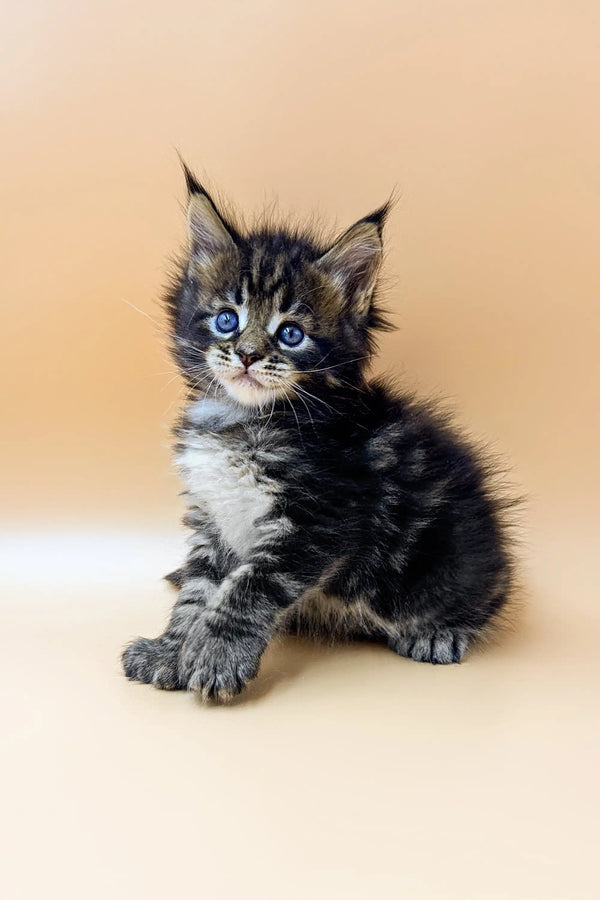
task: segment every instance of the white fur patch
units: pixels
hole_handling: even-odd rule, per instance
[[[281,313],[277,313],[272,316],[267,325],[267,331],[270,335],[274,335],[278,328],[284,317]]]
[[[242,449],[231,449],[227,440],[216,434],[191,435],[187,440],[185,448],[179,453],[176,460],[193,501],[199,507],[207,512],[220,532],[224,542],[242,559],[250,552],[260,538],[260,534],[255,525],[256,520],[270,512],[277,487],[274,482],[264,477],[258,466],[248,458],[247,452]]]
[[[240,332],[244,330],[247,324],[248,320],[248,307],[245,303],[238,311],[239,325],[239,330]]]
[[[197,425],[202,425],[212,420],[217,420],[221,427],[225,427],[236,424],[243,421],[247,418],[247,412],[242,408],[234,406],[221,400],[216,400],[208,397],[204,397],[187,407],[187,416],[191,422]]]

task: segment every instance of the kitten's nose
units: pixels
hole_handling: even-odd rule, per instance
[[[240,350],[237,350],[236,353],[246,368],[247,369],[254,362],[261,358],[259,353],[253,352],[248,352]]]

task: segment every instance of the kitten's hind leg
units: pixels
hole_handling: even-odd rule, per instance
[[[301,603],[290,609],[280,623],[280,630],[284,633],[332,642],[343,641],[364,641],[387,644],[396,654],[418,661],[436,664],[448,664],[460,662],[467,650],[472,633],[463,630],[438,627],[423,623],[412,625],[402,622],[397,625],[378,616],[367,603],[358,601],[351,602],[313,590]]]
[[[396,634],[389,637],[388,646],[397,654],[417,661],[435,664],[449,664],[461,662],[468,648],[471,635],[464,630],[439,627],[424,627],[417,629],[400,626]]]
[[[301,602],[290,609],[281,620],[279,628],[281,632],[297,636],[310,638],[330,643],[354,641],[362,641],[378,643],[386,642],[389,630],[386,624],[376,616],[367,604],[360,602],[346,602],[335,596],[327,595],[319,590],[309,592]]]

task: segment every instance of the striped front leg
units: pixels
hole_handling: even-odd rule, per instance
[[[180,571],[180,591],[165,632],[156,639],[139,638],[127,646],[122,657],[125,674],[132,680],[152,684],[158,688],[171,689],[186,688],[187,680],[181,676],[179,660],[183,644],[197,622],[201,612],[216,595],[223,579],[234,563],[229,553],[221,546],[218,534],[198,510],[191,510],[184,522],[194,530],[189,540],[190,551],[186,562]]]
[[[203,699],[226,701],[241,691],[247,682],[256,676],[262,655],[284,610],[297,600],[316,575],[317,553],[308,547],[289,521],[268,519],[258,524],[262,537],[248,561],[241,565],[225,578],[218,591],[209,599],[185,641],[180,658],[180,675],[190,689],[200,693]]]

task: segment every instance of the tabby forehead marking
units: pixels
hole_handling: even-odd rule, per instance
[[[274,286],[278,284],[283,276],[285,261],[283,257],[279,256],[274,260],[271,272],[270,272],[265,280],[265,289],[269,290],[273,290]]]

